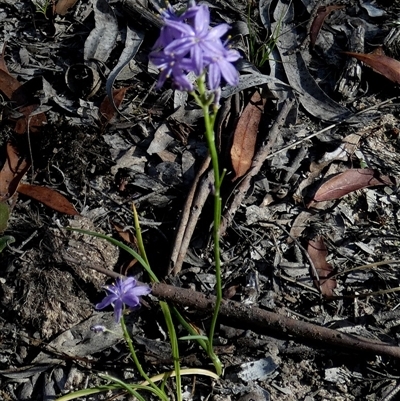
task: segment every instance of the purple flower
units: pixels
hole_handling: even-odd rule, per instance
[[[118,278],[115,285],[107,286],[103,287],[110,293],[103,299],[103,301],[96,305],[96,309],[103,309],[111,304],[114,308],[114,316],[117,323],[120,321],[124,305],[134,308],[138,307],[140,303],[139,296],[150,294],[151,290],[149,286],[138,286],[136,281],[132,276],[125,279]]]
[[[191,91],[193,90],[193,86],[187,77],[186,73],[183,71],[190,69],[190,60],[181,58],[175,55],[167,54],[162,51],[157,52],[152,52],[152,62],[159,68],[161,72],[159,78],[156,88],[160,89],[168,77],[172,76],[175,83],[180,90]]]
[[[223,52],[224,48],[221,41],[221,37],[228,31],[229,25],[225,24],[221,24],[211,29],[209,28],[210,18],[210,13],[207,6],[201,5],[194,16],[192,24],[187,24],[179,21],[173,22],[166,20],[165,24],[181,32],[181,37],[174,40],[164,48],[166,54],[186,55],[188,52],[193,62],[194,71],[198,76],[202,73],[205,66],[203,60],[205,54],[219,55]]]
[[[102,333],[108,330],[107,329],[105,326],[98,324],[97,324],[92,326],[91,325],[90,330],[96,333]]]
[[[193,91],[193,86],[187,77],[187,73],[194,72],[198,77],[205,72],[208,72],[208,89],[215,90],[220,86],[222,77],[228,84],[238,85],[238,73],[232,63],[241,57],[237,51],[228,49],[221,38],[229,30],[229,25],[223,23],[210,29],[210,11],[206,5],[196,5],[191,1],[191,6],[182,14],[178,16],[171,7],[161,13],[165,24],[150,56],[155,66],[161,70],[157,86],[158,89],[163,85],[167,78],[172,77],[175,84],[180,90]]]
[[[220,85],[221,79],[221,75],[227,83],[233,86],[238,85],[238,79],[239,81],[238,73],[232,62],[237,61],[240,57],[239,51],[233,50],[227,50],[225,48],[222,54],[209,57],[208,70],[208,86],[210,90],[216,90]]]

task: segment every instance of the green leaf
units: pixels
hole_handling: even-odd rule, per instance
[[[9,215],[9,208],[7,204],[5,203],[0,203],[0,233],[5,231],[7,227],[8,223]]]
[[[2,236],[4,237],[0,237],[0,253],[2,252],[7,245],[7,244],[15,242],[15,238],[11,236]]]

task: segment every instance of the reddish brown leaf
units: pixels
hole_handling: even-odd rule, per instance
[[[45,114],[41,113],[35,114],[31,116],[31,114],[35,111],[38,106],[36,105],[31,105],[29,106],[25,106],[18,109],[20,113],[24,114],[24,116],[17,119],[15,124],[14,131],[18,134],[23,134],[27,132],[28,122],[29,124],[29,131],[32,133],[36,133],[40,131],[40,129],[47,121]]]
[[[74,6],[77,1],[78,0],[59,0],[56,5],[55,10],[56,13],[63,16],[64,15],[67,13],[70,8]]]
[[[317,202],[339,199],[340,198],[347,194],[357,190],[373,186],[387,185],[391,186],[395,184],[390,177],[382,175],[377,171],[372,169],[350,169],[335,176],[322,184],[315,194],[313,200]]]
[[[332,11],[344,8],[346,6],[340,5],[332,5],[330,6],[323,6],[318,8],[317,13],[314,19],[310,28],[310,47],[313,49],[315,45],[316,41],[316,40],[324,22],[327,17]]]
[[[30,167],[30,163],[24,159],[20,159],[17,151],[11,143],[7,143],[7,155],[6,160],[0,172],[0,201],[4,201],[10,198],[15,192],[17,190],[18,184]]]
[[[27,132],[28,122],[29,120],[29,127],[31,132],[35,133],[45,124],[47,120],[43,112],[32,116],[29,116],[37,109],[38,105],[29,105],[29,96],[26,92],[26,88],[21,85],[19,81],[2,69],[0,69],[0,91],[2,91],[7,98],[13,102],[13,107],[19,112],[25,116],[16,119],[16,125],[14,129],[16,133],[21,134]]]
[[[56,191],[49,188],[27,184],[21,183],[18,187],[17,191],[22,194],[30,197],[59,212],[64,213],[70,215],[77,215],[79,214],[71,203],[62,195]]]
[[[255,92],[252,97],[249,103],[245,108],[241,116],[240,117],[235,130],[231,152],[231,158],[232,164],[235,174],[233,181],[242,176],[248,171],[251,166],[255,150],[259,123],[263,112],[263,108],[265,101],[261,96],[259,92]]]
[[[130,87],[124,87],[119,89],[115,89],[113,92],[114,106],[111,100],[107,95],[104,99],[100,106],[99,111],[100,116],[102,124],[105,125],[115,116],[116,112],[115,106],[117,109],[121,104],[125,96],[126,92]]]
[[[131,230],[126,230],[121,226],[118,224],[113,222],[112,224],[114,227],[114,228],[122,239],[131,245],[136,249],[137,249],[137,241],[135,236]]]
[[[21,85],[18,80],[2,69],[0,69],[0,91],[4,93],[5,96],[9,99],[11,99],[13,94]]]
[[[326,258],[328,254],[327,249],[323,241],[322,237],[316,237],[318,238],[309,241],[307,251],[314,265],[318,277],[317,278],[312,270],[311,273],[315,286],[320,289],[322,295],[329,297],[333,296],[333,289],[336,288],[336,279],[328,277],[332,274],[333,270],[332,266],[328,262],[327,264]]]
[[[388,57],[380,52],[368,54],[357,53],[351,52],[343,52],[350,56],[354,57],[363,62],[370,67],[376,72],[379,73],[395,83],[400,83],[400,62],[392,58]]]

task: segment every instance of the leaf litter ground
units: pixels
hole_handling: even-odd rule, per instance
[[[184,379],[186,399],[238,400],[399,400],[398,338],[399,228],[399,95],[393,70],[399,50],[398,2],[342,2],[340,9],[328,3],[305,1],[293,8],[290,2],[264,0],[258,3],[211,2],[214,21],[232,24],[232,46],[242,51],[239,88],[224,88],[216,134],[222,163],[228,172],[224,184],[223,265],[225,302],[215,344],[226,369],[223,378],[215,383],[201,377]],[[107,242],[62,229],[68,226],[110,234],[136,247],[131,207],[133,201],[138,209],[151,264],[166,283],[154,288],[153,295],[130,320],[133,339],[147,370],[153,375],[172,368],[171,352],[155,297],[172,301],[200,331],[207,329],[214,282],[210,236],[212,183],[199,112],[185,95],[170,88],[154,91],[157,74],[147,57],[158,35],[159,19],[151,2],[59,1],[54,11],[50,5],[44,17],[32,2],[2,1],[0,5],[3,51],[0,80],[2,98],[0,196],[11,212],[3,237],[15,239],[1,252],[0,287],[0,396],[6,400],[50,400],[64,392],[101,383],[96,373],[108,372],[126,379],[138,380],[110,312],[94,312],[93,307],[102,297],[101,287],[117,273],[147,280],[137,265]],[[209,368],[209,361],[193,344],[182,343],[183,366]],[[269,44],[268,62],[260,67],[248,50],[250,41],[258,47]],[[117,331],[106,336],[88,329],[98,322]],[[387,55],[364,56],[380,45]],[[360,54],[359,60],[373,60],[367,66],[343,53]],[[313,46],[301,43],[310,34]],[[112,399],[110,393],[92,399]],[[116,113],[108,95],[119,109]]]

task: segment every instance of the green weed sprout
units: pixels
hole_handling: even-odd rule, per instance
[[[41,13],[46,17],[47,17],[47,13],[49,6],[51,6],[53,2],[52,0],[37,0],[33,2],[34,6],[35,4],[36,12]]]

